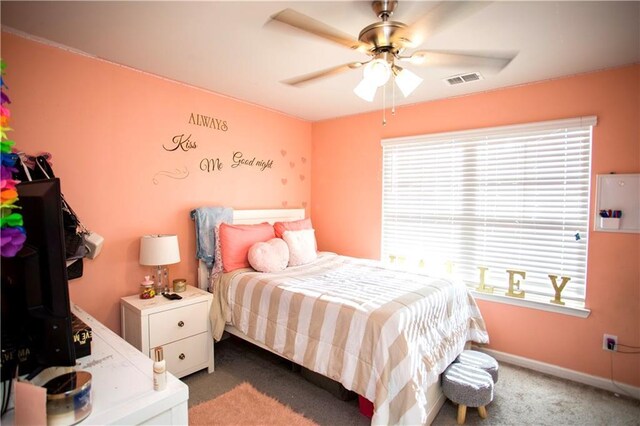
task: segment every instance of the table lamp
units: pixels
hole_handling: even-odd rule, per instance
[[[156,278],[155,285],[156,293],[159,294],[168,291],[169,287],[168,271],[166,265],[173,264],[180,262],[180,255],[177,235],[145,235],[141,237],[139,262],[141,265],[154,266]]]

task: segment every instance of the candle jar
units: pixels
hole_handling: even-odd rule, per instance
[[[186,280],[184,279],[174,279],[173,282],[173,290],[175,293],[184,292],[186,289]]]

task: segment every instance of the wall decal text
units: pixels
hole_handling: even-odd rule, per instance
[[[227,121],[205,115],[200,114],[190,113],[188,123],[195,125],[225,132],[228,130],[228,126]]]
[[[256,167],[263,171],[267,169],[272,169],[275,160],[271,159],[257,160],[256,157],[249,158],[245,157],[243,153],[239,151],[235,151],[232,156],[231,161],[232,163],[230,167],[235,168],[242,166]],[[200,170],[210,173],[211,172],[219,171],[225,166],[218,156],[217,158],[203,158],[200,162]]]
[[[172,142],[175,146],[172,148],[167,148],[163,143],[163,148],[167,151],[175,151],[179,148],[183,150],[183,151],[187,151],[191,149],[197,149],[197,142],[191,139],[191,135],[186,136],[186,139],[184,134],[180,134],[173,137]]]
[[[249,159],[244,156],[242,152],[237,151],[233,153],[233,157],[232,159],[233,163],[231,166],[232,168],[236,168],[240,166],[252,166],[259,167],[262,172],[267,168],[272,168],[273,163],[273,159],[265,160],[260,160],[256,161],[256,157]]]
[[[223,164],[220,160],[219,158],[205,158],[201,160],[200,165],[200,169],[203,171],[208,172],[212,172],[221,170],[223,168]]]

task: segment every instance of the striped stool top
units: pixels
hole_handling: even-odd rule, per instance
[[[499,370],[498,362],[491,356],[479,351],[471,350],[464,350],[456,359],[454,362],[479,368],[490,374],[495,384],[498,380],[498,368]]]

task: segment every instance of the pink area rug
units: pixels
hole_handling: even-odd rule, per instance
[[[258,391],[247,383],[242,383],[230,391],[211,400],[197,405],[189,409],[189,425],[277,425],[300,426],[317,426],[316,423],[306,418],[274,399]]]

